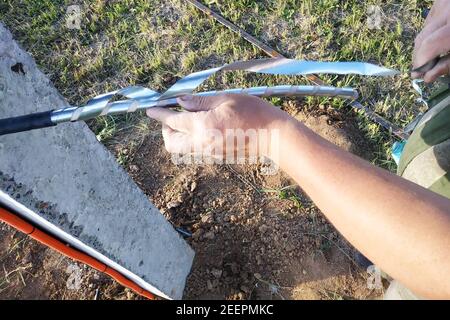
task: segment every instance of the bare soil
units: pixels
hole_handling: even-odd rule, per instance
[[[118,145],[113,145],[109,148],[116,154],[130,153],[125,167],[136,182],[173,225],[193,235],[186,239],[196,252],[194,264],[186,286],[184,298],[189,299],[367,299],[378,298],[381,293],[367,289],[367,274],[355,261],[355,251],[335,229],[302,191],[290,178],[280,171],[273,175],[262,175],[263,165],[175,165],[164,148],[159,124],[149,119],[148,130],[132,150],[124,150]],[[1,223],[0,228],[0,299],[140,299],[134,293],[88,267],[77,264]],[[352,112],[339,111],[325,108],[304,111],[300,102],[284,103],[283,108],[318,133],[343,148],[369,160],[373,152],[363,133],[358,128]],[[132,136],[134,132],[127,132],[127,137]]]

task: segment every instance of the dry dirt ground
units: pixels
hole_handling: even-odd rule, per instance
[[[355,251],[336,231],[301,191],[282,172],[272,176],[261,175],[261,166],[175,166],[163,148],[159,124],[130,115],[131,119],[101,118],[90,126],[149,197],[172,223],[193,235],[186,239],[196,251],[196,258],[186,287],[185,298],[268,299],[356,299],[379,298],[383,292],[366,289],[367,273],[355,264]],[[80,31],[64,28],[65,1],[30,1],[8,0],[3,4],[0,0],[0,17],[68,101],[73,105],[83,104],[85,98],[130,85],[143,85],[156,90],[166,89],[180,76],[233,61],[259,58],[265,56],[234,33],[208,19],[184,1],[173,0],[131,1],[73,1],[82,5],[84,19]],[[421,27],[420,9],[430,5],[431,1],[295,1],[207,1],[215,10],[291,58],[331,61],[346,60],[370,61],[409,73],[414,37]],[[0,299],[140,299],[135,294],[93,270],[74,263],[0,223]],[[307,99],[299,103],[283,104],[286,110],[334,143],[384,167],[390,167],[385,154],[394,141],[360,116],[357,122],[353,113],[326,109],[323,105],[344,106],[340,99]],[[336,86],[348,85],[356,87],[378,113],[401,126],[415,117],[414,99],[409,77],[393,79],[326,79]],[[274,84],[297,84],[304,79],[270,79],[235,73],[233,77],[219,76],[202,89],[217,89]],[[370,28],[367,22],[368,4],[379,4],[383,10],[382,28]],[[124,131],[118,122],[136,128]],[[371,136],[366,139],[358,124]],[[311,106],[312,110],[305,110],[304,104]]]
[[[114,143],[110,150],[118,156],[127,155],[125,167],[136,182],[173,225],[193,234],[187,240],[196,252],[196,257],[185,289],[184,298],[189,299],[370,299],[379,298],[382,292],[367,289],[367,273],[356,263],[355,251],[327,221],[323,215],[289,177],[281,172],[271,175],[262,175],[263,165],[175,165],[164,148],[159,124],[148,119],[147,131],[138,138],[129,136],[132,132],[124,132],[118,140],[137,139],[134,149],[120,149],[120,145]],[[0,223],[0,299],[141,299],[137,295],[119,285],[112,280],[87,267],[77,264],[4,225]],[[352,113],[327,109],[304,110],[302,102],[290,102],[283,103],[283,108],[323,136],[341,147],[367,159],[371,158],[372,148],[358,128]]]

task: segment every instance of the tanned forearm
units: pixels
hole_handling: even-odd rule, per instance
[[[177,112],[160,108],[148,109],[147,114],[163,123],[163,135],[166,147],[170,152],[179,153],[192,152],[194,146],[205,146],[205,150],[223,150],[224,140],[208,139],[208,131],[223,133],[218,136],[226,136],[227,130],[238,129],[242,131],[251,129],[274,133],[274,139],[261,138],[258,142],[262,155],[266,155],[279,164],[282,169],[295,179],[300,186],[311,198],[333,224],[354,246],[386,272],[423,298],[450,298],[450,282],[448,278],[450,267],[450,200],[436,194],[373,165],[331,144],[279,109],[259,99],[244,95],[223,95],[218,97],[202,97],[186,96],[178,101],[188,112]],[[253,151],[251,139],[247,139],[247,146],[232,145],[226,154],[235,154],[240,150]],[[215,155],[221,157],[222,153]]]
[[[430,298],[450,298],[450,200],[379,168],[335,146],[311,131],[293,118],[287,122],[283,118],[283,123],[274,127],[280,128],[280,144],[272,146],[273,159],[279,159],[279,166],[290,175],[312,199],[336,228],[359,250],[383,270],[420,296]]]

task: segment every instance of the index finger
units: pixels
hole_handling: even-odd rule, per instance
[[[414,60],[414,68],[420,67],[424,65],[437,57],[447,53],[450,51],[450,25],[442,27],[425,38],[415,53]]]
[[[443,16],[439,18],[434,20],[430,20],[428,24],[427,22],[424,27],[420,33],[417,36],[415,40],[415,50],[417,50],[422,44],[425,39],[434,32],[439,29],[446,25],[446,20]]]

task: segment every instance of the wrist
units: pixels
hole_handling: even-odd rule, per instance
[[[266,143],[265,153],[264,156],[271,159],[275,163],[279,164],[279,160],[281,156],[282,147],[289,139],[291,134],[297,129],[298,125],[301,125],[297,120],[288,115],[284,113],[284,116],[280,116],[275,119],[267,126]]]

